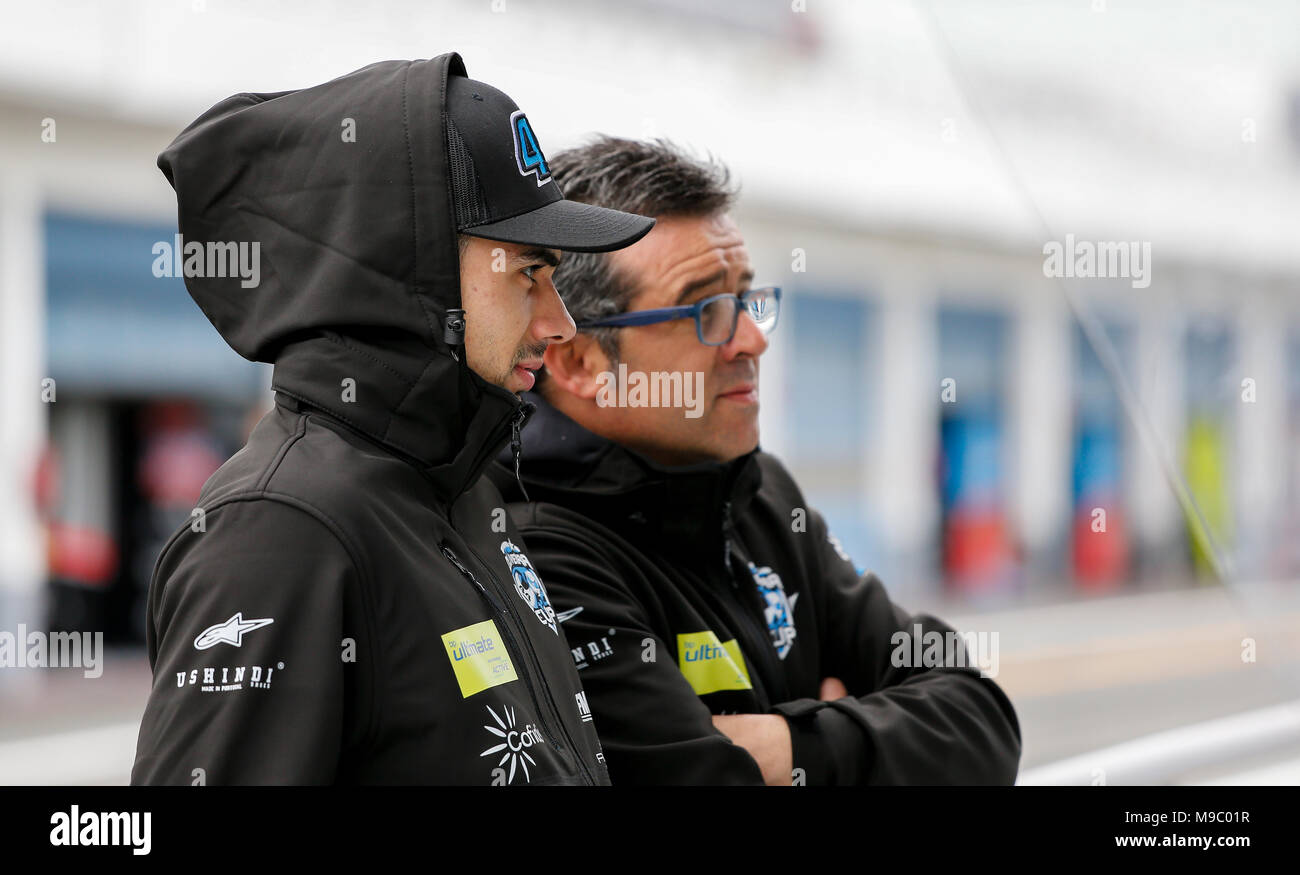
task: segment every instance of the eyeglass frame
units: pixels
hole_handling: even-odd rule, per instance
[[[747,298],[759,292],[769,292],[776,303],[776,315],[770,328],[762,333],[766,336],[775,330],[780,311],[781,291],[780,286],[763,286],[750,289],[740,294],[721,293],[707,297],[693,304],[624,312],[576,324],[577,330],[601,327],[631,327],[655,324],[687,318],[694,318],[698,341],[707,346],[724,346],[734,339],[742,309],[747,309]],[[703,339],[702,315],[704,308],[714,301],[725,298],[739,299],[740,304],[735,308],[732,325],[727,339],[716,343],[709,343]]]

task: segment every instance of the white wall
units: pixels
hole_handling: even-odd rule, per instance
[[[33,475],[45,439],[48,415],[42,397],[44,350],[44,268],[39,209],[40,190],[21,166],[11,166],[0,173],[0,372],[3,376],[3,389],[0,393],[0,629],[8,629],[39,616],[40,588],[45,574],[45,541],[33,500]]]

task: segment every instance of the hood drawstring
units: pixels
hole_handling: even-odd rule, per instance
[[[460,362],[460,353],[463,348],[466,326],[465,309],[449,308],[446,312],[446,318],[443,331],[443,340],[447,345],[453,358]],[[530,402],[522,402],[511,422],[511,448],[514,460],[515,477],[526,502],[530,500],[523,483],[520,471],[521,439],[520,434],[523,423],[536,410],[536,406]]]
[[[536,408],[531,402],[524,402],[520,407],[512,422],[511,446],[514,462],[515,476],[525,501],[530,501],[522,480],[520,472],[521,440],[520,432],[523,423]]]

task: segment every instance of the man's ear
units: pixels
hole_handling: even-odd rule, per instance
[[[609,359],[594,338],[580,332],[570,342],[548,345],[544,354],[544,362],[547,374],[547,383],[552,384],[558,389],[582,399],[593,400],[597,394],[600,373],[609,369]]]

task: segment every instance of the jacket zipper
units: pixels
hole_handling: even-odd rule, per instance
[[[509,433],[511,450],[513,455],[516,480],[527,501],[527,494],[520,476],[521,432],[522,426],[536,409],[535,405],[530,402],[522,402],[510,419]],[[498,447],[502,428],[498,426],[475,459],[469,470],[478,472],[484,464],[489,463],[495,452],[494,447]],[[467,481],[467,486],[447,503],[453,503],[468,487],[468,483],[473,481]]]
[[[759,624],[750,608],[746,603],[747,598],[752,600],[753,593],[742,592],[736,581],[736,576],[732,567],[732,552],[730,536],[732,530],[731,511],[731,501],[724,502],[721,527],[724,545],[723,570],[736,595],[739,609],[743,615],[740,619],[740,624],[749,632],[749,636],[759,652],[765,655],[758,658],[766,664],[772,684],[768,685],[775,700],[782,701],[788,698],[789,686],[785,681],[784,674],[771,642],[771,637],[766,627]],[[782,694],[780,698],[775,697],[778,691]]]
[[[521,439],[520,433],[524,421],[536,407],[529,402],[523,402],[512,421],[511,440],[510,446],[513,456],[515,476],[525,502],[530,501],[520,473]]]
[[[525,667],[524,682],[532,700],[540,705],[548,705],[562,738],[567,742],[585,779],[591,784],[595,782],[583,759],[580,750],[574,743],[561,716],[547,685],[543,683],[546,693],[545,701],[539,696],[533,683],[531,671],[535,667],[538,675],[544,682],[545,677],[538,659],[530,646],[517,640],[511,621],[513,616],[497,596],[485,587],[449,546],[442,544],[441,551],[478,590],[495,612],[502,618],[508,648],[514,650],[516,655],[527,653],[531,660],[519,660]],[[555,740],[555,734],[547,726],[547,740],[558,753],[563,750]],[[543,715],[539,712],[538,720],[543,722]]]
[[[574,741],[555,701],[549,684],[543,684],[542,689],[545,696],[545,702],[550,708],[560,729],[562,738],[567,742],[579,767],[590,783],[595,784],[596,782],[583,757],[580,748]],[[526,652],[531,656],[539,677],[545,677],[540,661],[533,648],[529,645]],[[472,544],[467,546],[485,568],[488,564],[474,549]],[[512,619],[518,620],[517,615],[502,606]],[[561,641],[565,640],[558,631],[558,619],[556,634]],[[527,640],[527,635],[523,630],[521,625],[520,632]]]

